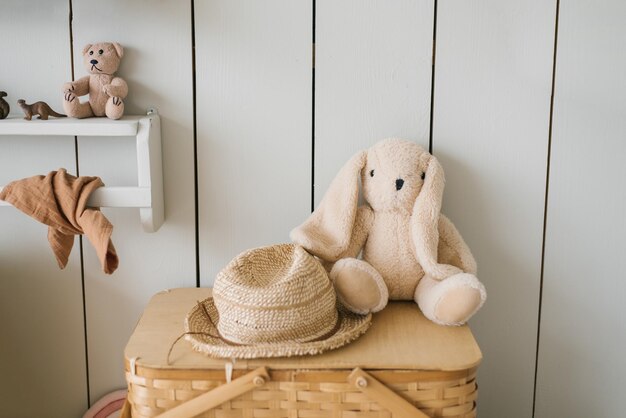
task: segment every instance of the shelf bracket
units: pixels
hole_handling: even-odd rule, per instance
[[[151,206],[140,208],[140,217],[143,228],[147,232],[156,232],[164,222],[164,203],[163,184],[162,151],[160,119],[156,112],[150,112],[148,116],[139,120],[136,145],[137,151],[138,188],[148,188],[150,191]]]
[[[139,208],[141,222],[145,232],[156,232],[164,222],[165,211],[164,204],[161,131],[160,118],[156,109],[150,108],[145,116],[127,116],[118,121],[110,120],[106,118],[72,119],[61,119],[45,121],[32,121],[26,122],[20,119],[10,119],[0,122],[0,135],[58,135],[85,136],[132,136],[136,138],[138,187],[102,187],[95,190],[90,196],[87,204],[91,207],[132,207]],[[7,202],[0,201],[0,206],[9,206]]]

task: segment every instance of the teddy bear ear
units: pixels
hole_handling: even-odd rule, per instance
[[[89,50],[92,46],[92,44],[87,44],[83,49],[82,53],[83,53],[84,56]]]
[[[116,51],[119,58],[122,58],[124,54],[124,50],[122,46],[118,43],[117,42],[113,42],[112,44],[114,47]]]

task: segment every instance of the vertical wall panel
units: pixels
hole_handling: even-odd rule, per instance
[[[258,246],[289,241],[288,232],[309,212],[311,179],[311,62],[312,6],[309,1],[274,0],[261,2],[250,0],[196,1],[197,112],[198,146],[200,269],[202,286],[210,286],[217,272],[241,251]]]
[[[479,276],[486,286],[489,297],[483,310],[470,322],[485,357],[479,375],[480,393],[479,416],[487,418],[530,418],[532,411],[546,170],[555,10],[555,3],[535,0],[529,2],[488,0],[472,2],[459,2],[440,0],[438,10],[433,139],[434,153],[441,161],[446,172],[447,182],[443,211],[454,221],[478,260]]]
[[[19,418],[81,416],[87,407],[83,312],[79,249],[77,239],[66,270],[60,270],[47,241],[47,227],[37,222],[11,207],[0,207],[0,330],[0,416]],[[13,117],[24,117],[16,103],[17,99],[24,98],[28,104],[42,99],[61,112],[61,83],[70,76],[69,7],[67,3],[42,1],[32,2],[10,1],[1,3],[0,26],[3,36],[0,45],[0,90],[7,91]],[[70,137],[4,137],[0,138],[0,186],[16,179],[49,172],[63,167],[75,173],[74,139]]]
[[[562,2],[560,8],[557,62],[544,275],[537,394],[537,418],[560,416],[573,417],[611,417],[624,416],[624,389],[626,385],[625,326],[626,264],[624,248],[626,201],[624,157],[626,153],[626,56],[623,51],[626,40],[626,4],[619,1],[596,2],[590,1]]]
[[[102,41],[117,41],[125,47],[125,53],[118,74],[128,82],[130,91],[126,103],[126,114],[144,114],[148,107],[155,106],[161,115],[166,219],[164,224],[156,233],[148,234],[141,229],[138,209],[103,209],[114,226],[113,240],[120,259],[120,267],[111,277],[104,274],[90,244],[86,240],[84,246],[90,389],[93,402],[108,391],[125,386],[123,370],[123,349],[146,303],[153,294],[166,288],[195,285],[196,277],[195,256],[193,121],[191,46],[192,25],[190,3],[172,0],[156,2],[115,0],[107,2],[105,8],[99,1],[74,1],[74,53],[76,79],[87,74],[82,63],[82,50],[85,44]],[[82,175],[99,175],[108,186],[137,185],[135,141],[131,138],[79,138],[80,171]]]
[[[319,203],[331,181],[342,166],[353,154],[384,138],[395,136],[413,140],[428,147],[429,130],[433,21],[433,0],[362,1],[358,0],[340,1],[318,0],[316,12],[315,167],[315,205]]]
[[[312,145],[316,205],[339,168],[354,152],[390,135],[404,137],[428,146],[434,0],[342,1],[317,0],[315,118],[312,122],[312,1],[195,0],[198,147],[200,272],[202,286],[211,286],[215,273],[244,248],[287,241],[289,231],[310,213]],[[532,410],[555,10],[554,2],[481,0],[468,3],[438,0],[433,145],[448,178],[443,211],[455,222],[479,261],[479,278],[486,284],[490,300],[471,323],[485,356],[480,371],[479,417],[530,417]],[[624,342],[622,295],[626,294],[620,237],[626,230],[623,156],[626,127],[622,111],[626,108],[625,6],[614,0],[601,4],[585,1],[562,3],[561,10],[546,244],[536,417],[620,416],[626,364],[620,349]],[[127,114],[144,113],[148,106],[158,107],[162,119],[166,222],[155,235],[142,232],[137,209],[104,209],[115,226],[114,238],[121,264],[114,276],[105,276],[88,241],[84,246],[88,351],[92,403],[105,392],[123,387],[123,348],[150,295],[165,288],[196,285],[192,77],[192,23],[190,2],[113,1],[73,1],[75,77],[86,75],[80,52],[86,42],[119,40],[127,49],[119,74],[130,83]],[[0,347],[0,417],[79,417],[87,406],[85,343],[79,249],[77,242],[66,270],[59,270],[46,240],[46,228],[12,208],[0,208],[0,316],[4,319]],[[1,4],[0,90],[8,90],[14,117],[21,116],[15,100],[45,100],[60,110],[60,86],[70,78],[69,2],[10,2]],[[73,137],[0,137],[0,183],[65,167],[76,173]],[[81,175],[100,175],[109,186],[136,185],[135,146],[132,138],[79,138]]]

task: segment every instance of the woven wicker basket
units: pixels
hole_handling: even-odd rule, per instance
[[[468,327],[440,327],[424,319],[413,303],[393,303],[375,316],[372,327],[367,334],[348,346],[316,356],[269,359],[239,360],[233,364],[229,360],[212,359],[192,351],[189,342],[182,341],[175,345],[168,365],[167,354],[170,346],[183,331],[183,319],[187,311],[199,300],[206,298],[211,289],[178,289],[156,295],[149,304],[126,348],[126,373],[129,391],[128,404],[123,416],[136,418],[153,417],[165,413],[164,417],[179,417],[190,416],[227,418],[234,417],[387,417],[395,416],[475,418],[477,393],[475,377],[481,354]],[[225,367],[233,367],[231,383],[227,384]]]

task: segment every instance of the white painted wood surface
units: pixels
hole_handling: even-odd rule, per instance
[[[383,2],[352,0],[346,1],[318,0],[316,10],[315,164],[315,207],[320,202],[328,186],[341,167],[353,154],[387,137],[401,137],[415,141],[428,148],[429,136],[431,75],[434,0],[396,0]]]
[[[105,276],[90,245],[85,242],[85,268],[87,327],[91,401],[95,401],[106,392],[126,386],[123,371],[123,349],[145,304],[154,293],[167,288],[196,285],[194,200],[192,74],[191,55],[191,10],[189,4],[171,0],[156,3],[146,0],[129,2],[117,0],[107,2],[105,7],[98,1],[73,1],[75,74],[77,78],[85,75],[81,52],[84,44],[101,41],[118,41],[126,50],[118,74],[129,83],[129,95],[126,101],[126,114],[143,114],[148,107],[157,107],[161,118],[166,221],[156,234],[143,233],[136,208],[103,210],[115,227],[113,237],[120,259],[120,268],[111,276]],[[107,140],[79,137],[79,161],[81,175],[100,175],[107,186],[138,186],[135,141],[131,138],[111,138]]]
[[[548,207],[537,392],[536,417],[624,417],[624,398],[626,383],[626,357],[623,352],[626,341],[626,303],[626,259],[624,255],[624,236],[626,232],[626,198],[624,157],[626,153],[626,56],[624,49],[626,42],[626,3],[615,0],[597,3],[590,1],[569,2],[561,0],[560,11]]]
[[[100,187],[92,192],[87,202],[87,206],[92,207],[108,207],[141,208],[149,208],[151,205],[151,192],[150,188],[144,187]],[[11,206],[9,202],[0,201],[0,206]],[[2,192],[3,187],[0,187],[0,192]]]
[[[311,158],[311,77],[312,7],[309,1],[273,0],[260,2],[252,0],[195,1],[196,35],[197,114],[199,210],[199,249],[201,286],[211,286],[215,276],[235,255],[249,248],[289,241],[288,232],[310,212]]]
[[[13,116],[4,120],[0,126],[0,135],[42,135],[53,136],[57,135],[66,136],[135,136],[137,133],[140,116],[125,116],[121,119],[116,121],[106,118],[92,118],[82,119],[66,118],[50,119],[45,121],[33,119],[29,121],[24,120],[22,116]],[[59,99],[55,97],[53,104],[59,109],[63,104],[58,104]],[[11,103],[12,110],[19,111],[15,103]]]
[[[553,2],[536,1],[490,1],[471,2],[440,1],[438,11],[433,140],[433,151],[443,164],[447,180],[443,210],[459,229],[478,261],[478,276],[487,288],[488,301],[471,323],[484,355],[484,362],[479,370],[480,396],[478,408],[480,418],[524,418],[532,416],[532,411],[546,170],[555,7]]]
[[[126,114],[143,114],[148,107],[158,107],[162,123],[166,222],[156,234],[144,234],[137,209],[104,209],[115,228],[113,239],[120,256],[120,268],[110,277],[104,275],[89,243],[84,244],[89,381],[91,402],[107,392],[125,386],[121,352],[148,298],[166,287],[195,286],[197,256],[202,286],[211,286],[215,275],[234,255],[248,248],[287,241],[289,231],[310,213],[313,169],[316,205],[333,177],[352,154],[387,136],[401,136],[428,146],[434,0],[342,1],[317,0],[315,94],[312,89],[312,1],[195,0],[199,218],[196,226],[194,196],[192,22],[191,3],[112,0],[106,3],[72,0],[75,77],[84,75],[80,53],[86,42],[118,41],[127,49],[119,73],[130,83]],[[479,261],[479,276],[487,286],[490,299],[471,324],[485,356],[480,371],[480,418],[531,417],[532,412],[555,11],[555,2],[479,0],[471,3],[439,0],[438,9],[433,144],[448,178],[443,210],[455,222]],[[548,215],[536,417],[618,416],[626,367],[620,350],[626,331],[622,323],[625,267],[619,235],[625,228],[626,195],[622,186],[626,102],[625,7],[615,0],[601,3],[562,2]],[[46,239],[46,228],[10,207],[0,207],[0,312],[4,324],[0,355],[0,417],[79,417],[87,406],[86,367],[79,247],[76,243],[67,270],[59,271]],[[7,90],[15,119],[21,115],[15,100],[44,100],[61,111],[60,85],[70,79],[69,2],[8,2],[1,3],[0,90]],[[0,137],[0,183],[65,167],[76,173],[73,137]],[[101,176],[108,187],[141,187],[133,137],[79,137],[80,174]],[[0,131],[12,128],[12,121],[0,121]],[[35,121],[27,126],[36,134],[42,123]],[[50,120],[50,127],[69,122]],[[199,249],[196,253],[196,227],[199,233]]]
[[[47,240],[47,227],[11,207],[0,207],[0,377],[0,416],[16,418],[46,417],[61,418],[81,416],[87,407],[86,370],[80,264],[80,248],[76,239],[66,270],[60,270]],[[46,101],[57,111],[61,110],[59,85],[70,75],[68,3],[11,0],[2,2],[0,15],[1,41],[0,90],[7,91],[12,113],[16,117],[24,116],[15,102],[22,97],[29,103],[40,100]],[[65,167],[75,173],[74,137],[1,136],[0,141],[0,184]],[[28,55],[21,51],[34,51]]]
[[[147,116],[126,116],[119,120],[114,121],[107,118],[69,119],[58,119],[54,121],[26,121],[21,118],[8,118],[0,126],[0,135],[35,135],[54,136],[58,135],[99,136],[136,136],[136,147],[137,187],[100,187],[90,195],[87,204],[92,207],[140,207],[140,217],[142,225],[146,232],[154,232],[159,229],[164,220],[164,206],[160,121],[158,114],[151,114]],[[0,206],[8,206],[8,203],[0,201]]]

